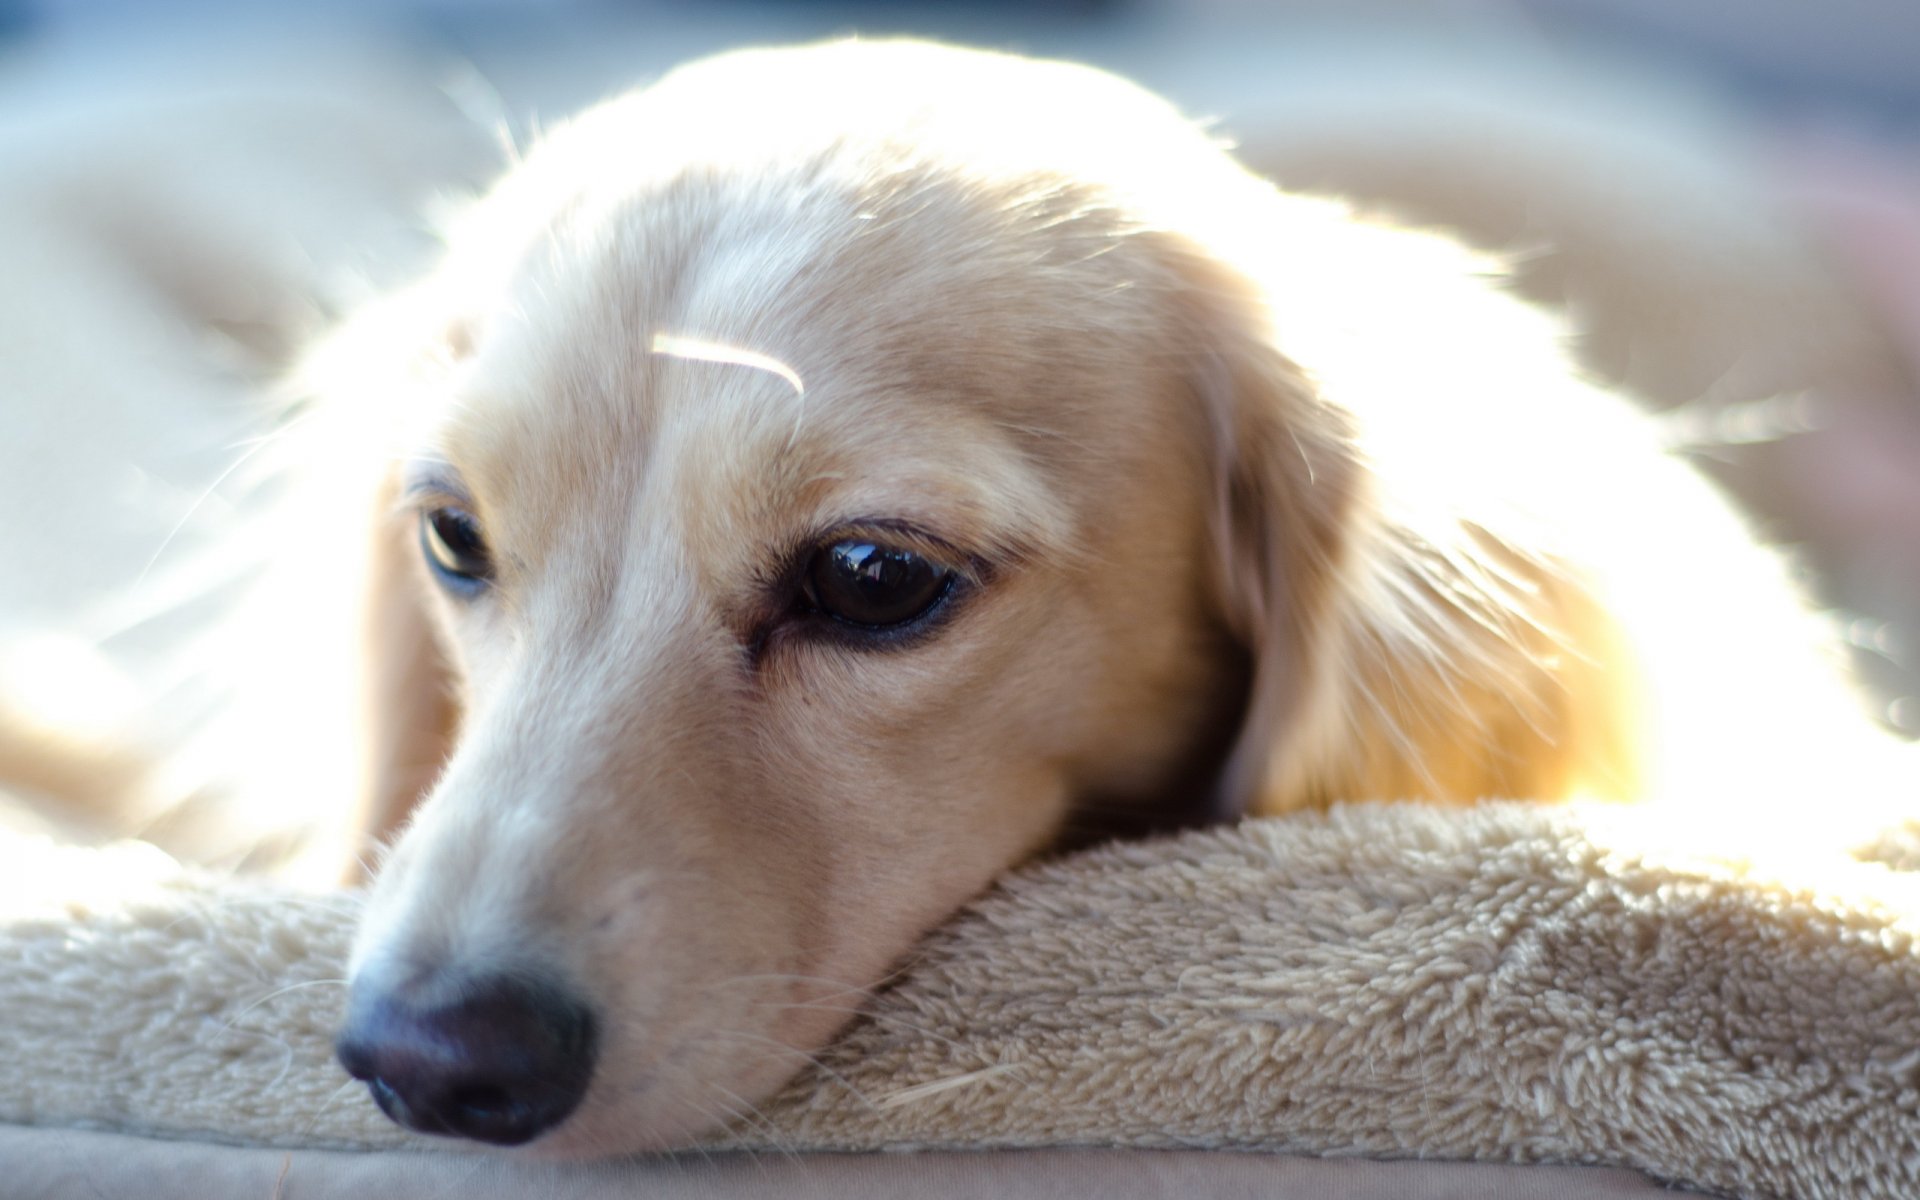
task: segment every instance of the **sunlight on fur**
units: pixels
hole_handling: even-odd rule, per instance
[[[0,927],[115,914],[134,904],[152,904],[155,886],[173,880],[180,870],[173,860],[152,845],[131,841],[100,849],[86,849],[30,839],[0,838]]]
[[[726,365],[735,365],[771,373],[789,384],[798,398],[804,398],[806,390],[801,378],[792,368],[772,357],[749,350],[660,332],[654,336],[651,347],[653,353],[674,357]]]
[[[103,739],[120,731],[133,718],[138,699],[132,684],[93,646],[79,638],[54,634],[42,634],[17,638],[0,647],[0,696],[4,696],[23,713],[31,713],[45,728],[62,730],[64,736],[85,740]]]

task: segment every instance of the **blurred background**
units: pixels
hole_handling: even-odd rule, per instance
[[[1091,62],[1143,81],[1236,140],[1251,164],[1291,187],[1343,195],[1364,212],[1449,229],[1507,260],[1515,288],[1564,312],[1586,369],[1664,413],[1674,440],[1737,491],[1767,535],[1785,544],[1848,636],[1872,718],[1920,736],[1920,37],[1920,10],[1903,0],[1425,0],[1038,0],[947,5],[759,0],[431,0],[319,4],[0,0],[0,724],[72,747],[68,766],[0,782],[0,820],[25,829],[65,825],[93,799],[96,832],[116,825],[109,801],[164,846],[208,862],[274,864],[311,842],[351,792],[348,597],[331,587],[349,523],[292,504],[287,450],[306,410],[281,383],[302,350],[345,313],[430,264],[444,222],[549,123],[701,54],[745,44],[905,32]]]

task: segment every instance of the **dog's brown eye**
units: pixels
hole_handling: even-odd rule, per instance
[[[905,625],[931,612],[950,591],[955,573],[912,552],[861,539],[846,539],[821,548],[809,563],[804,584],[805,599],[813,609],[844,623],[876,629]]]
[[[421,521],[421,537],[423,550],[429,562],[444,581],[456,587],[474,590],[485,583],[492,573],[491,559],[477,519],[464,509],[448,506],[423,511]]]

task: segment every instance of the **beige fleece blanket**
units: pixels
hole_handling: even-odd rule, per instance
[[[717,1144],[773,1150],[1031,1146],[1232,1147],[1319,1154],[1606,1163],[1738,1197],[1887,1198],[1920,1195],[1920,889],[1910,829],[1880,846],[1884,862],[1791,853],[1772,865],[1686,854],[1654,822],[1610,813],[1494,805],[1461,814],[1379,805],[1098,850],[1016,874],[933,937],[898,981],[818,1064]],[[279,892],[181,871],[149,847],[88,852],[15,837],[0,847],[0,1120],[279,1146],[444,1146],[391,1127],[329,1058],[353,899]]]

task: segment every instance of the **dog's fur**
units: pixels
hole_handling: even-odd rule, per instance
[[[1806,783],[1845,787],[1832,749],[1867,737],[1779,566],[1628,405],[1575,377],[1551,321],[1501,294],[1491,265],[1437,239],[1361,224],[1332,204],[1280,196],[1155,98],[1088,69],[915,44],[853,44],[736,54],[687,68],[554,132],[476,211],[439,274],[350,327],[322,359],[328,390],[357,397],[392,468],[376,506],[373,829],[404,829],[378,876],[353,963],[357,987],[377,992],[490,972],[569,980],[601,1020],[601,1060],[583,1106],[542,1144],[573,1154],[665,1145],[735,1114],[794,1072],[923,932],[1017,861],[1080,836],[1370,799],[1658,797],[1706,789],[1750,803]],[[783,615],[793,557],[845,530],[882,531],[957,568],[970,584],[925,634],[884,646],[819,635]],[[452,501],[472,507],[499,566],[494,583],[474,598],[447,596],[418,561],[419,508]],[[436,490],[406,495],[423,462]]]

